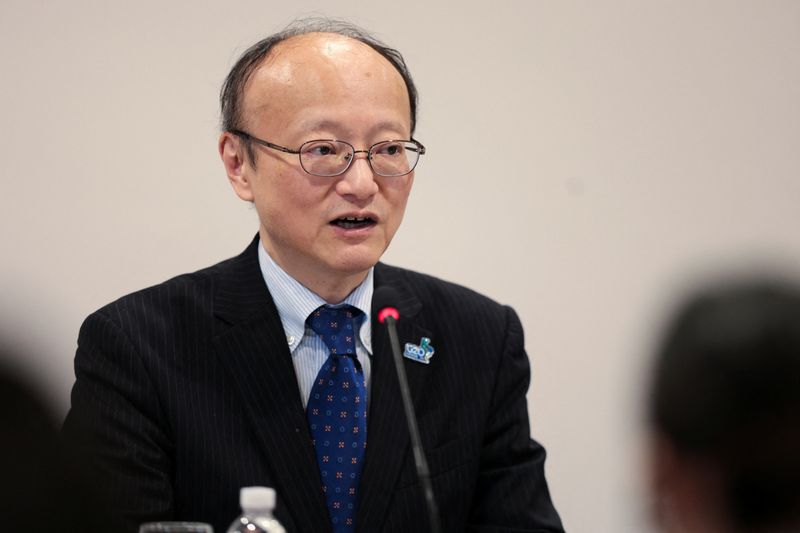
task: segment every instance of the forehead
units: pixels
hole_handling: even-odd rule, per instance
[[[325,106],[332,110],[336,104],[354,103],[355,98],[367,110],[373,105],[387,112],[397,111],[410,121],[410,108],[408,93],[402,76],[391,63],[368,45],[357,40],[336,34],[312,33],[290,38],[278,44],[256,69],[245,87],[244,106],[246,114],[257,117],[268,110],[271,120],[280,119],[279,115],[308,114]]]

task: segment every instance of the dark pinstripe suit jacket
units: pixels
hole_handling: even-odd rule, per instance
[[[274,486],[278,495],[277,516],[289,531],[322,532],[330,530],[315,457],[282,324],[258,267],[256,238],[241,255],[199,272],[182,276],[125,297],[90,315],[81,328],[75,364],[77,378],[63,434],[96,456],[103,489],[123,515],[131,532],[143,521],[168,518],[207,521],[222,533],[238,513],[238,488],[249,485]],[[551,502],[543,471],[545,450],[530,438],[525,396],[530,379],[520,322],[513,311],[467,289],[409,271],[380,264],[375,269],[375,288],[390,284],[401,296],[399,334],[401,344],[429,337],[436,351],[429,365],[405,362],[445,531],[563,531]],[[399,390],[385,330],[374,326],[368,438],[357,523],[359,531],[426,531],[427,525],[423,496],[417,484]]]

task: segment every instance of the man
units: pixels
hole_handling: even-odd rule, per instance
[[[666,533],[771,533],[800,531],[800,324],[800,287],[774,281],[748,280],[703,290],[682,306],[668,330],[655,367],[650,404],[650,419],[653,435],[652,458],[655,500],[658,520]]]
[[[251,47],[231,70],[222,92],[223,129],[218,146],[231,185],[241,199],[255,204],[260,223],[258,235],[241,256],[123,298],[90,316],[82,327],[76,359],[77,381],[64,431],[94,450],[132,532],[141,521],[168,517],[206,521],[223,531],[236,514],[239,487],[266,484],[278,492],[277,516],[289,531],[424,531],[429,527],[409,447],[409,438],[386,331],[377,321],[371,295],[382,286],[395,291],[401,343],[436,348],[428,362],[404,360],[444,531],[563,531],[544,482],[542,447],[530,439],[525,395],[530,379],[520,323],[513,311],[461,287],[378,263],[401,222],[414,177],[414,168],[425,147],[413,138],[417,94],[401,56],[353,26],[324,20],[297,24]],[[336,381],[336,392],[323,389]]]

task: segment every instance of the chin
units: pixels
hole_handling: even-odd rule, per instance
[[[381,258],[383,250],[378,250],[371,249],[367,250],[352,250],[340,255],[334,267],[334,269],[347,274],[355,274],[366,271],[375,265]]]

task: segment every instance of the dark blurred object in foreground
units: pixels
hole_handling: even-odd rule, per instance
[[[56,421],[33,387],[1,363],[12,359],[8,350],[0,348],[0,531],[34,533],[54,531],[72,533],[113,532],[116,528],[107,521],[105,507],[98,502],[90,481],[74,456],[68,452],[60,438]]]
[[[664,531],[738,532],[800,531],[800,288],[789,283],[759,280],[722,285],[698,293],[679,310],[668,329],[654,368],[649,414],[654,436],[653,457],[656,503]]]

